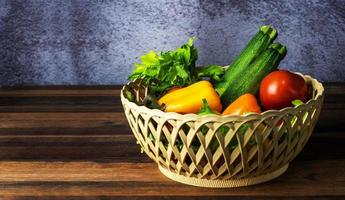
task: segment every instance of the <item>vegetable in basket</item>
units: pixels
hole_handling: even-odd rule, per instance
[[[173,51],[169,51],[157,53],[153,51],[150,51],[146,54],[140,57],[142,62],[134,64],[135,68],[129,78],[130,80],[134,80],[138,78],[144,79],[144,83],[149,86],[151,91],[155,93],[161,94],[167,89],[176,86],[187,86],[200,80],[204,77],[208,77],[215,80],[221,80],[222,75],[224,74],[224,70],[221,66],[213,65],[202,68],[197,68],[195,64],[198,56],[197,49],[193,46],[194,37],[189,39],[188,43],[181,46]]]
[[[247,45],[242,51],[240,55],[235,59],[226,71],[223,78],[223,81],[217,82],[215,86],[217,92],[222,96],[230,90],[234,88],[235,81],[244,74],[246,69],[249,64],[265,50],[266,50],[273,41],[277,36],[277,30],[269,26],[261,26],[259,31],[250,41]]]
[[[211,114],[218,114],[218,112],[211,109],[206,99],[203,99],[203,105],[199,112],[197,113],[199,116],[203,116]],[[211,151],[213,153],[216,151],[219,146],[218,139],[214,136],[211,141],[208,147]],[[237,147],[238,145],[237,137],[235,135],[231,140],[227,146],[230,152],[231,151]],[[228,126],[224,125],[218,128],[218,130],[222,137],[224,137],[228,134],[229,130],[230,130]],[[243,135],[245,134],[249,127],[247,124],[243,124],[238,130],[239,133]],[[209,127],[205,125],[204,125],[200,127],[200,131],[204,136],[209,131]],[[192,141],[192,148],[199,148],[197,147],[201,144],[197,144],[196,139]],[[251,144],[255,144],[255,141],[256,140],[252,139],[248,142]],[[245,112],[241,114],[247,114],[250,112],[248,111]]]
[[[271,73],[264,78],[261,83],[260,88],[260,99],[264,108],[267,109],[283,109],[281,108],[292,106],[292,101],[299,98],[302,102],[306,102],[308,98],[308,90],[307,85],[305,81],[302,77],[298,75],[285,70],[280,70]]]
[[[261,109],[259,105],[255,96],[249,93],[245,93],[247,94],[242,95],[233,102],[223,111],[222,115],[228,115],[232,114],[236,115],[240,115],[248,113],[260,113],[261,111]]]
[[[158,100],[158,104],[165,105],[164,111],[169,112],[175,112],[184,114],[189,113],[196,113],[202,108],[203,104],[203,99],[207,100],[212,110],[216,111],[221,112],[222,106],[218,95],[209,81],[204,80],[195,83],[189,86],[167,93]]]
[[[211,114],[220,114],[216,111],[212,110],[212,109],[209,105],[207,100],[205,99],[203,99],[203,105],[202,107],[196,115],[203,116]],[[211,141],[208,148],[210,149],[213,154],[217,149],[219,145],[216,137],[214,136]],[[209,129],[210,128],[205,125],[204,125],[200,127],[199,131],[204,135],[206,135]],[[224,126],[219,129],[220,132],[223,137],[227,134],[228,128]],[[195,141],[194,143],[196,143]],[[200,147],[200,144],[199,145]]]
[[[222,115],[244,115],[254,113],[260,113],[262,112],[260,107],[256,98],[253,94],[247,93],[243,95],[242,95],[233,102],[223,111]],[[244,136],[249,128],[248,124],[243,124],[240,128],[239,126],[238,132]],[[230,149],[233,149],[237,147],[238,143],[237,139],[233,138],[230,143],[229,146]],[[256,143],[255,139],[251,138],[249,141],[250,146],[251,145],[255,145]],[[220,131],[225,132],[224,136],[227,133],[229,129],[227,127],[222,127],[224,128]]]
[[[286,53],[286,47],[278,43],[273,43],[257,57],[247,66],[241,66],[245,68],[241,71],[242,72],[230,80],[226,78],[226,73],[223,80],[227,82],[227,86],[228,86],[224,92],[220,94],[223,106],[227,106],[240,96],[247,93],[257,94],[261,80],[268,74],[274,70],[276,70],[280,61],[285,57]],[[219,85],[216,84],[216,90],[219,91]]]

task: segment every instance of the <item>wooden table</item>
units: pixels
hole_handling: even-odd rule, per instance
[[[344,129],[345,121],[345,84],[326,84],[326,94],[325,103],[316,129],[312,137],[303,151],[291,164],[287,172],[280,177],[270,182],[254,186],[229,189],[213,189],[188,186],[174,182],[161,175],[154,163],[150,161],[146,155],[140,153],[140,148],[136,144],[123,113],[119,97],[119,87],[76,87],[4,88],[0,90],[0,196],[15,198],[24,197],[30,199],[57,197],[69,199],[86,197],[90,198],[105,197],[113,197],[120,199],[173,199],[181,198],[188,199],[239,199],[345,199],[345,133]]]

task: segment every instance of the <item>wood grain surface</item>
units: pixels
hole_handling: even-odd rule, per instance
[[[0,199],[111,199],[265,199],[345,199],[345,132],[344,128],[345,120],[345,84],[330,84],[325,84],[326,90],[325,102],[316,129],[307,145],[301,153],[291,164],[287,172],[280,177],[270,182],[254,186],[229,189],[219,189],[199,188],[176,183],[161,175],[156,165],[150,161],[146,155],[142,154],[129,128],[121,107],[119,95],[120,86],[64,87],[60,86],[48,87],[0,88]]]

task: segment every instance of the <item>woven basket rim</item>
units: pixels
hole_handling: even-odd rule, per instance
[[[324,88],[322,84],[318,80],[314,78],[309,75],[305,75],[299,72],[291,72],[301,76],[317,91],[316,95],[305,103],[301,105],[294,107],[288,107],[278,110],[268,110],[261,113],[252,113],[245,115],[228,115],[210,114],[201,116],[194,113],[182,114],[174,112],[165,112],[161,110],[157,109],[151,109],[145,106],[140,106],[124,97],[124,89],[130,82],[123,86],[121,90],[121,101],[125,104],[131,107],[141,111],[141,113],[150,113],[151,116],[156,116],[163,117],[167,119],[175,119],[179,118],[192,119],[195,121],[201,121],[207,117],[208,119],[212,118],[212,121],[222,121],[232,119],[237,120],[242,119],[253,118],[257,118],[261,116],[276,116],[287,112],[291,112],[298,109],[302,109],[308,106],[319,99],[323,97],[324,93]],[[316,86],[312,85],[313,82]]]

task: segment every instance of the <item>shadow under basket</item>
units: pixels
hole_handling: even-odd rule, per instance
[[[306,103],[295,108],[291,107],[280,110],[271,110],[258,114],[251,114],[243,116],[231,115],[227,116],[213,115],[200,116],[192,114],[167,113],[157,109],[151,109],[142,105],[143,100],[149,91],[137,80],[124,86],[121,92],[121,99],[125,114],[138,143],[146,154],[158,164],[159,169],[164,175],[173,180],[186,184],[203,187],[235,187],[252,185],[268,181],[281,175],[286,171],[290,162],[296,157],[306,144],[316,124],[324,98],[324,89],[321,83],[309,76],[298,73],[305,79],[309,88],[311,99]],[[129,93],[133,96],[133,103],[124,96]]]

